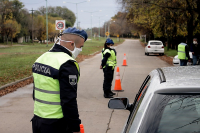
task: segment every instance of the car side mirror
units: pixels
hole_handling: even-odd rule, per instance
[[[111,99],[110,99],[108,104],[108,108],[113,109],[119,109],[130,110],[131,106],[129,103],[129,102],[128,98],[113,98]]]

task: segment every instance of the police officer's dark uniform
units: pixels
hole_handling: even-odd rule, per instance
[[[200,57],[200,44],[199,44],[197,39],[195,38],[194,37],[193,42],[190,46],[190,50],[192,53],[192,55],[193,59],[192,57],[193,61],[193,65],[197,65],[197,62]]]
[[[102,63],[101,65],[103,69],[104,75],[104,81],[103,85],[104,97],[107,98],[112,98],[113,94],[114,95],[116,94],[112,92],[111,89],[113,78],[114,73],[114,69],[116,65],[117,61],[116,60],[116,51],[113,49],[109,47],[106,46],[111,44],[114,45],[114,43],[112,39],[108,38],[105,43],[104,49],[102,51]]]
[[[76,98],[77,98],[77,84],[79,77],[80,73],[78,64],[74,58],[72,58],[72,53],[65,47],[56,43],[50,51],[45,53],[39,57],[33,65],[32,69],[33,73],[34,81],[34,92],[33,96],[34,100],[34,116],[32,119],[32,123],[33,133],[66,133],[79,132],[80,128],[81,120],[79,119],[79,115],[78,110]],[[77,35],[87,40],[87,33],[81,29],[81,31],[75,28],[69,28],[65,30],[64,29],[63,34],[72,34]]]

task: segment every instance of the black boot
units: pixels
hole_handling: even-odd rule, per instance
[[[112,95],[116,95],[117,94],[112,92],[112,91],[108,94]]]
[[[113,98],[113,96],[109,94],[104,94],[104,98]]]

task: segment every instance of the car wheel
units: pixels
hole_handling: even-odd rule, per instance
[[[146,56],[146,51],[145,54]]]
[[[150,53],[146,53],[147,57],[149,54]]]

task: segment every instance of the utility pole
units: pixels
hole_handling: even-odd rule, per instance
[[[35,10],[34,11],[32,7],[32,10],[28,10],[32,12],[32,43],[34,43],[34,42],[33,39],[34,41],[33,29],[33,13]]]
[[[91,15],[91,39],[93,39],[92,30],[92,12]]]
[[[106,21],[105,23],[105,39],[106,37]]]
[[[109,20],[108,27],[108,34],[109,32],[108,38],[110,38],[110,24],[111,22]]]
[[[93,12],[87,11],[81,11],[83,12],[87,12],[91,14],[91,40],[93,38],[92,31],[92,17],[93,15],[92,14],[96,12],[101,12],[103,10],[98,10],[100,11],[91,11]]]
[[[108,38],[110,38],[110,26],[112,22],[112,18],[108,23],[108,31],[109,33]],[[114,20],[113,22],[115,22]]]
[[[86,0],[88,1],[77,2],[79,3],[69,2],[62,1],[64,2],[62,3],[67,3],[76,4],[76,15],[77,27],[78,28],[79,21],[78,20],[78,4],[86,2],[90,2],[90,0]]]
[[[99,42],[100,40],[100,16],[99,18]]]
[[[46,47],[48,47],[48,15],[47,4],[47,0],[46,1],[46,31],[47,39],[47,43]]]
[[[80,20],[78,23],[78,29],[82,29],[80,27]]]
[[[100,18],[105,16],[96,16],[99,17],[99,42],[100,40]]]
[[[79,3],[76,3],[76,11],[77,23],[77,30],[78,28],[78,13],[77,4]]]

